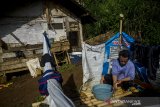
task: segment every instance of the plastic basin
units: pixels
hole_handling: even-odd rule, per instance
[[[108,84],[98,84],[92,87],[92,92],[94,95],[96,99],[104,101],[107,100],[112,97],[112,92],[113,94],[112,90],[112,86]]]

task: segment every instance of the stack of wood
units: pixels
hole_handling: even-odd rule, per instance
[[[51,44],[51,52],[57,52],[62,51],[66,51],[70,49],[70,45],[68,40],[63,40],[65,41],[56,41]]]
[[[69,48],[70,50],[70,45],[69,41],[64,39],[65,40],[57,41],[53,42],[51,45],[51,53],[53,54],[56,65],[59,66],[59,63],[63,62],[70,63],[70,58],[68,52]],[[61,60],[58,60],[58,54],[64,54],[64,58],[61,58]]]
[[[28,70],[27,64],[25,63],[31,59],[38,58],[40,59],[42,55],[43,51],[43,46],[42,42],[41,44],[27,45],[23,45],[18,43],[13,43],[11,44],[7,44],[7,49],[2,49],[2,43],[0,46],[0,76],[5,74],[8,73],[18,72],[21,71]],[[69,41],[65,40],[61,41],[59,41],[52,43],[51,51],[53,54],[56,61],[57,66],[58,64],[58,62],[55,54],[57,53],[55,52],[59,52],[61,51],[65,52],[66,56],[66,60],[69,64],[70,62],[69,56],[67,51],[71,48],[70,47]]]
[[[1,53],[1,60],[0,75],[7,73],[17,72],[21,71],[26,70],[28,69],[26,63],[27,61],[31,59],[36,58],[38,57],[39,59],[42,55],[43,51],[43,45],[41,44],[30,45],[22,46],[18,46],[14,44],[8,44],[8,46],[10,46],[7,50],[3,49]]]
[[[86,90],[82,90],[80,93],[80,97],[78,98],[74,98],[73,101],[76,107],[120,107],[118,106],[124,107],[128,107],[128,105],[122,102],[119,101],[121,101],[120,99],[127,96],[132,94],[133,93],[138,92],[136,88],[134,87],[130,87],[130,91],[125,91],[121,89],[123,88],[119,87],[118,88],[116,92],[114,92],[113,96],[109,99],[105,101],[101,101],[96,99],[94,95],[92,94],[91,89],[87,88]],[[44,102],[35,102],[37,103],[33,103],[32,106],[33,107],[41,107],[40,104]]]
[[[125,106],[123,107],[128,106],[123,103],[115,103],[117,102],[113,100],[118,100],[123,97],[125,97],[132,94],[132,93],[137,92],[138,92],[136,88],[135,87],[131,87],[130,90],[131,91],[125,91],[121,89],[123,88],[119,87],[117,91],[113,94],[112,98],[108,99],[110,100],[103,101],[97,100],[94,96],[91,91],[81,91],[80,95],[80,99],[75,101],[74,102],[77,107],[107,107],[105,106],[110,107],[123,106]]]

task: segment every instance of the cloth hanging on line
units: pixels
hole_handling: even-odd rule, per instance
[[[65,95],[62,90],[62,87],[61,87],[63,80],[61,74],[54,69],[56,68],[52,65],[51,60],[46,59],[46,62],[45,60],[45,58],[43,62],[45,62],[44,66],[44,72],[42,76],[39,80],[38,83],[39,81],[39,90],[41,94],[41,95],[45,95],[49,99],[48,103],[50,107],[75,107],[71,100],[66,96]],[[44,34],[43,51],[43,55],[50,55],[50,59],[52,56],[50,50],[50,46],[49,41],[47,37],[47,33],[46,32],[42,33]]]

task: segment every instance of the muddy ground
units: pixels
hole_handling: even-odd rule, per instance
[[[41,77],[32,78],[30,75],[29,71],[24,71],[19,74],[11,74],[7,76],[10,77],[12,76],[12,79],[7,82],[12,82],[13,84],[8,87],[7,87],[0,89],[0,107],[31,107],[31,105],[32,103],[37,101],[40,100],[40,95],[38,89],[38,79]],[[69,98],[74,99],[78,97],[79,96],[78,91],[80,87],[82,84],[82,68],[81,63],[80,65],[76,65],[69,70],[61,72],[64,80],[63,84],[63,88],[64,92]]]

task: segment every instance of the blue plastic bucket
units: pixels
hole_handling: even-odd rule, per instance
[[[112,92],[113,94],[112,90],[112,86],[108,84],[98,84],[92,87],[92,92],[94,95],[96,99],[104,101],[107,100],[112,97]]]
[[[82,52],[71,52],[73,53],[69,53],[72,65],[73,64],[77,64],[82,61]]]

